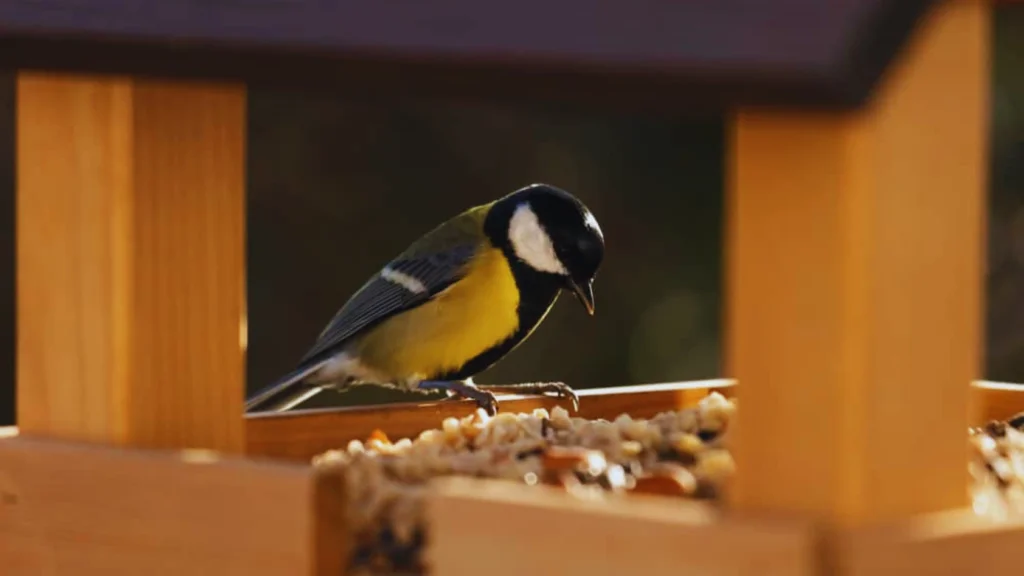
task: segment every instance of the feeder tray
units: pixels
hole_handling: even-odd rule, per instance
[[[455,0],[400,7],[334,2],[174,4],[155,16],[118,0],[0,2],[0,64],[16,73],[17,429],[0,437],[0,567],[11,576],[343,575],[357,554],[346,466],[312,464],[314,457],[372,437],[411,438],[474,412],[472,403],[454,402],[243,416],[246,341],[245,200],[246,85],[272,85],[380,99],[453,97],[695,114],[726,113],[725,374],[736,380],[583,392],[583,418],[645,418],[693,406],[713,390],[742,400],[727,435],[736,470],[716,505],[661,494],[587,499],[563,488],[483,478],[439,478],[426,493],[426,562],[433,574],[656,574],[917,575],[1014,571],[1024,563],[1024,526],[1015,515],[999,521],[971,510],[967,430],[1024,410],[1021,386],[975,382],[981,365],[992,4],[976,0],[827,2],[808,0],[594,5],[577,0],[496,5]],[[509,412],[554,411],[556,399],[504,399]]]

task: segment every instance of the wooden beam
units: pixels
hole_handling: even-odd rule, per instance
[[[244,180],[245,89],[237,86],[185,85],[125,79],[52,76],[25,73],[17,79],[17,154],[18,424],[23,434],[151,447],[198,447],[240,452],[243,446],[244,343],[239,334],[244,315]]]
[[[969,420],[968,383],[979,375],[989,103],[989,6],[972,0],[945,1],[929,16],[866,110],[850,115],[788,114],[767,110],[742,110],[733,119],[731,139],[731,178],[728,195],[728,375],[742,382],[734,448],[739,471],[730,496],[738,509],[804,512],[842,523],[889,519],[967,505],[966,430]]]
[[[151,452],[45,440],[1,439],[0,444],[0,565],[8,576],[114,576],[206,574],[249,576],[337,576],[343,573],[347,539],[344,529],[342,482],[334,475],[308,467],[258,463],[230,458],[221,459],[210,451]]]
[[[383,430],[394,442],[404,437],[414,439],[424,430],[440,427],[446,417],[464,417],[476,410],[472,401],[441,401],[432,403],[402,403],[379,406],[294,411],[277,414],[253,414],[246,417],[247,451],[248,455],[305,461],[327,450],[345,447],[353,439],[365,440],[376,429]],[[734,382],[727,380],[699,381],[581,390],[579,415],[583,417],[613,419],[623,413],[636,417],[650,417],[660,412],[694,405],[712,389],[731,397]],[[546,397],[502,396],[499,400],[503,411],[528,412],[541,407],[549,409],[559,405],[571,410],[568,400]]]
[[[1024,563],[1024,522],[1019,517],[998,523],[980,516],[970,509],[959,509],[925,515],[888,525],[867,527],[845,533],[842,542],[843,573],[849,576],[940,576],[952,574],[1005,574],[1016,573]]]
[[[437,481],[427,506],[431,545],[429,557],[433,573],[455,576],[464,575],[514,576],[527,573],[550,574],[642,574],[646,576],[696,573],[710,575],[777,575],[796,576],[817,574],[817,540],[813,525],[799,520],[750,518],[719,514],[706,505],[663,497],[630,496],[623,500],[584,500],[544,487],[528,487],[507,482],[454,478]]]
[[[1006,420],[1024,412],[1024,384],[983,381],[976,381],[972,387],[972,399],[975,409],[973,425],[982,425],[993,420]]]
[[[289,460],[306,461],[327,450],[344,446],[351,439],[364,439],[378,427],[393,438],[412,437],[449,416],[460,417],[468,414],[472,406],[459,402],[426,405],[411,404],[343,409],[308,410],[285,414],[249,415],[246,420],[247,451],[248,455]],[[678,383],[664,387],[678,388],[678,392],[666,398],[663,385],[589,390],[581,392],[585,398],[593,398],[582,411],[587,417],[613,419],[618,413],[628,413],[639,417],[648,416],[668,406],[685,406],[697,401],[705,391],[716,390],[730,397],[736,394],[737,386],[729,380]],[[1024,385],[977,381],[972,388],[980,409],[974,425],[980,425],[994,419],[1003,419],[1024,411]],[[516,397],[504,399],[506,408],[517,411],[528,411],[538,407],[566,406],[566,402],[554,398]],[[0,427],[0,438],[17,435],[16,427]],[[648,409],[638,409],[634,403],[649,403]]]

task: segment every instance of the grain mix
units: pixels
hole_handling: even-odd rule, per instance
[[[692,408],[663,412],[649,419],[636,419],[624,414],[612,421],[574,417],[560,407],[528,413],[502,413],[490,418],[482,410],[461,419],[447,418],[438,429],[426,430],[415,439],[393,441],[377,431],[365,442],[354,440],[345,449],[328,451],[314,458],[315,467],[340,467],[346,487],[348,521],[355,544],[349,571],[354,574],[424,574],[427,570],[423,552],[428,536],[423,511],[430,479],[453,475],[500,479],[531,485],[543,484],[559,486],[578,497],[625,497],[636,492],[715,501],[736,468],[727,447],[730,422],[737,410],[738,402],[713,391]],[[971,495],[977,513],[1001,518],[1024,510],[1024,415],[1018,418],[969,430]]]

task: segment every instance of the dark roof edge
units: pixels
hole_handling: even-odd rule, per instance
[[[766,106],[811,109],[850,109],[864,105],[935,0],[867,0],[858,22],[843,24],[838,45],[829,47],[834,56],[814,62],[800,62],[793,67],[766,67],[764,62],[750,61],[725,69],[713,64],[714,59],[673,62],[651,61],[649,66],[632,67],[608,62],[575,63],[555,58],[516,60],[487,58],[442,59],[351,50],[279,49],[252,43],[238,44],[211,42],[194,43],[110,34],[45,34],[23,28],[4,32],[0,22],[0,69],[28,68],[44,70],[204,80],[244,81],[256,86],[336,92],[355,98],[408,98],[410,93],[422,97],[566,103],[576,106],[642,108],[681,113],[746,106]]]
[[[842,53],[833,67],[833,82],[836,101],[842,106],[854,108],[864,106],[870,99],[892,65],[905,48],[919,25],[938,4],[938,0],[896,0],[874,4],[876,9],[866,14],[864,19],[856,25],[854,33],[856,40],[847,44],[847,50]]]

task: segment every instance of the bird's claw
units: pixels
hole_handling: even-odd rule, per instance
[[[498,402],[495,396],[490,393],[486,393],[486,397],[476,400],[478,407],[483,408],[489,416],[495,416],[498,411]]]
[[[575,412],[579,412],[579,399],[577,393],[570,387],[562,382],[545,382],[502,385],[475,385],[469,382],[457,381],[423,381],[418,384],[419,389],[424,391],[443,390],[448,393],[448,400],[459,399],[467,399],[472,400],[490,416],[496,415],[498,410],[498,403],[495,393],[502,394],[535,395],[553,395],[557,397],[570,399]]]
[[[464,393],[462,393],[464,397],[474,401],[478,407],[483,409],[489,416],[496,416],[498,409],[498,402],[495,395],[488,391],[477,388],[475,389],[470,389]]]
[[[537,383],[529,383],[505,385],[493,385],[481,386],[479,387],[491,392],[525,395],[553,395],[557,397],[569,399],[572,403],[574,412],[578,412],[579,408],[579,399],[577,393],[570,387],[562,382],[539,382]]]
[[[475,402],[479,408],[483,408],[488,415],[493,416],[497,413],[498,405],[497,399],[492,392],[484,390],[469,382],[463,381],[428,381],[420,381],[417,386],[419,390],[426,392],[444,391],[448,394],[446,400],[468,399]]]
[[[550,394],[562,398],[568,398],[572,403],[574,412],[579,412],[579,399],[577,394],[573,389],[563,382],[550,382],[546,383],[538,383],[538,393],[545,394]]]

